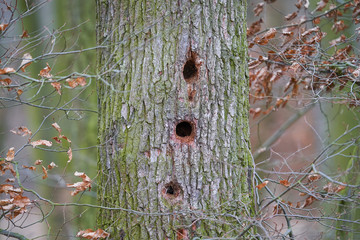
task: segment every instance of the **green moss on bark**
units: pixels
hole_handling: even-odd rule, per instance
[[[173,239],[183,233],[188,237],[231,237],[240,233],[250,217],[248,209],[253,207],[250,169],[252,165],[249,142],[248,111],[247,51],[246,46],[245,3],[237,0],[220,2],[214,5],[211,1],[180,1],[173,3],[166,1],[109,1],[97,1],[98,25],[98,44],[108,47],[100,49],[98,59],[98,71],[101,77],[98,83],[99,107],[99,183],[98,198],[101,205],[128,209],[128,211],[100,210],[98,220],[100,227],[110,230],[113,238],[117,239],[123,236],[127,239]],[[176,136],[175,125],[182,120],[190,121],[196,127],[195,138],[186,139]],[[187,83],[183,77],[183,67],[188,58],[194,58],[197,69],[198,79]],[[170,182],[177,182],[181,189],[181,195],[163,189]],[[134,214],[133,210],[144,214]],[[244,225],[238,223],[240,217]]]

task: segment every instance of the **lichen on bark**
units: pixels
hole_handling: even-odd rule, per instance
[[[128,210],[100,210],[98,218],[99,225],[111,232],[113,238],[138,239],[183,239],[195,237],[228,237],[240,235],[251,216],[253,203],[252,186],[252,165],[249,141],[248,110],[247,52],[246,41],[246,10],[245,1],[234,0],[226,1],[190,1],[186,0],[172,1],[123,1],[97,0],[97,39],[99,46],[98,62],[99,152],[99,177],[98,194],[99,204],[110,207],[120,207]],[[188,122],[191,129],[184,129],[181,134],[175,130],[181,122]]]

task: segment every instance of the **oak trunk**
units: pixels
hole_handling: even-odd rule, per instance
[[[190,239],[194,237],[224,237],[239,236],[250,221],[253,206],[252,165],[249,141],[246,23],[246,0],[211,1],[207,0],[180,0],[176,1],[162,0],[97,0],[97,39],[99,47],[98,61],[99,155],[98,199],[100,205],[117,209],[109,210],[101,209],[98,216],[99,227],[109,231],[112,239]]]

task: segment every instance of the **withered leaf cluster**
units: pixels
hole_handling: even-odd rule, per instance
[[[349,82],[359,84],[360,59],[353,46],[359,39],[360,26],[356,28],[355,34],[350,36],[344,32],[348,27],[342,18],[345,16],[353,19],[353,24],[360,24],[360,1],[358,0],[336,5],[331,3],[327,0],[318,1],[315,9],[309,14],[303,14],[309,12],[309,0],[298,0],[295,4],[297,11],[284,16],[285,25],[266,29],[262,15],[266,5],[273,1],[265,1],[255,5],[254,12],[258,19],[249,24],[247,31],[250,60],[249,64],[250,98],[252,102],[263,101],[265,107],[251,109],[250,113],[255,117],[261,114],[267,114],[272,111],[286,106],[290,100],[295,100],[299,96],[310,91],[317,94],[339,91],[345,88]],[[333,39],[324,39],[327,35],[323,28],[325,21],[332,23],[331,30],[338,36]],[[358,101],[349,97],[346,101],[338,103],[345,103],[351,106],[358,105]]]

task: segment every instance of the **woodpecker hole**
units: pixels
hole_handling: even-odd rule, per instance
[[[193,132],[193,128],[190,122],[184,121],[182,121],[176,125],[176,135],[180,137],[186,137],[191,136],[192,132]]]
[[[162,194],[165,199],[174,200],[178,200],[182,199],[182,197],[183,191],[179,183],[172,181],[168,182],[170,183],[165,184],[162,190]]]
[[[168,186],[166,189],[166,194],[174,195],[173,194],[175,193],[173,187],[172,186]]]
[[[187,56],[188,56],[187,60],[184,65],[183,68],[183,76],[185,80],[188,84],[195,82],[198,78],[199,72],[199,67],[200,65],[197,60],[198,59],[197,56],[198,56],[196,52],[189,51]]]
[[[174,132],[175,138],[182,143],[185,143],[189,144],[193,142],[195,138],[196,127],[196,123],[192,121],[183,120],[176,123],[178,124],[175,125]]]
[[[183,71],[183,75],[185,80],[189,80],[194,77],[196,77],[198,70],[193,59],[190,59],[185,63]]]

